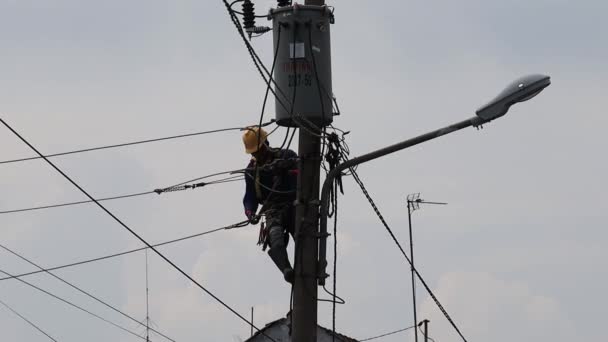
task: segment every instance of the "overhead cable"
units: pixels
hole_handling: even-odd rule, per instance
[[[346,302],[345,300],[334,293],[330,292],[326,287],[324,284],[323,288],[326,293],[334,299],[317,299],[318,301],[323,302],[328,302],[337,304],[342,305],[346,304]]]
[[[432,342],[436,342],[437,341],[429,336],[426,336],[426,338]],[[418,329],[424,336],[424,332],[423,329],[419,326],[421,325],[418,325]]]
[[[59,342],[35,324],[22,315],[7,304],[1,300],[0,301],[0,305],[2,305],[14,314],[16,315],[33,327],[40,332],[46,336],[51,340],[55,342]]]
[[[1,244],[0,243],[0,247],[10,253],[24,261],[34,266],[58,280],[78,291],[83,294],[107,307],[116,312],[136,323],[145,327],[147,326],[136,319],[113,306],[95,296],[71,283],[58,276],[51,272],[43,268],[37,264],[14,251]],[[150,330],[167,339],[171,341],[175,342],[175,340],[160,332],[150,327]]]
[[[227,183],[240,181],[244,180],[244,177],[240,175],[234,175],[232,176],[207,182],[200,182],[193,184],[177,185],[165,188],[156,189],[152,192],[159,194],[171,192],[182,191],[190,189],[194,189],[210,185]],[[235,171],[230,171],[233,172]]]
[[[272,83],[277,91],[281,93],[282,99],[278,96],[274,89],[267,87],[274,96],[277,102],[285,111],[290,112],[294,122],[300,128],[308,130],[306,127],[298,123],[297,119],[304,119],[300,116],[294,116],[293,111],[293,102],[292,105],[292,110],[288,109],[287,105],[282,101],[284,100],[288,102],[288,97],[274,79],[272,74],[264,64],[249,41],[247,39],[241,24],[233,9],[231,8],[236,2],[229,4],[227,0],[222,0],[226,7],[229,15],[248,51],[256,68],[267,86]],[[292,101],[295,101],[295,87],[292,99]],[[313,125],[319,133],[322,130],[315,126],[317,125]],[[312,132],[313,134],[318,135],[317,133]]]
[[[333,274],[333,292],[332,315],[332,327],[333,337],[336,333],[336,312],[337,274],[337,250],[338,246],[337,239],[337,233],[338,211],[338,195],[337,193],[338,185],[337,181],[334,185],[334,196],[333,201],[334,213],[333,211],[334,219],[334,228],[333,232],[334,236],[334,243]]]
[[[83,201],[69,202],[65,203],[49,205],[33,207],[24,208],[1,211],[0,210],[0,214],[7,214],[39,210],[55,208],[70,206],[88,203],[93,202],[89,200],[85,200]],[[144,192],[132,194],[117,196],[110,197],[98,199],[98,201],[106,201],[136,197],[153,194],[155,191],[148,191]]]
[[[95,262],[113,258],[130,254],[148,249],[148,246],[139,248],[95,258],[85,260],[48,268],[36,271],[33,271],[8,277],[0,278],[0,281],[19,278],[44,272],[57,270],[81,265]],[[228,230],[236,228],[240,228],[249,225],[249,221],[244,221],[227,226],[210,230],[192,235],[160,243],[154,244],[153,247],[158,247],[175,243],[210,234],[224,230]]]
[[[199,183],[191,185],[185,185],[183,183],[162,189],[156,189],[152,191],[148,191],[130,194],[109,197],[98,199],[96,201],[109,201],[144,196],[154,194],[159,194],[189,189],[199,188],[208,185],[213,185],[241,181],[244,177],[236,176],[232,176],[226,178],[203,183]],[[88,200],[84,200],[82,201],[76,201],[57,204],[23,208],[0,211],[0,214],[8,214],[48,209],[91,203],[94,201]],[[215,174],[206,176],[195,179],[195,181],[219,175]],[[228,171],[220,174],[231,173],[235,171]]]
[[[159,138],[149,139],[131,142],[115,144],[97,147],[50,154],[43,156],[48,158],[81,153],[129,146],[176,139],[196,136],[229,131],[242,130],[244,127],[231,127],[233,128],[228,128],[196,132]],[[6,164],[38,159],[43,158],[40,156],[36,156],[34,157],[30,157],[1,161],[0,164]],[[273,120],[266,123],[260,124],[263,127],[272,124]]]
[[[376,336],[362,339],[359,339],[360,342],[373,340],[396,334],[402,332],[415,328],[415,326],[411,326],[409,327],[391,332]]]
[[[238,18],[234,13],[231,7],[232,5],[227,2],[227,0],[222,0],[225,5],[231,20],[235,26],[237,30],[247,49],[250,56],[253,61],[254,65],[263,79],[265,83],[272,82],[278,90],[286,101],[287,97],[283,91],[274,80],[271,74],[258,55],[253,47],[247,39],[245,33],[242,28],[241,24]],[[287,111],[287,106],[283,102],[277,95],[274,89],[270,88],[270,90],[273,94],[280,105]]]
[[[359,186],[378,217],[407,261],[414,271],[417,277],[423,285],[437,306],[452,326],[460,336],[464,342],[468,341],[463,335],[451,317],[437,298],[433,292],[419,273],[417,269],[413,266],[410,259],[396,237],[381,213],[355,170],[351,168],[351,172],[353,177]]]
[[[148,242],[103,205],[97,201],[85,190],[73,180],[64,172],[41,153],[31,144],[0,117],[0,121],[21,140],[43,159],[75,187],[78,189],[98,206],[103,211],[112,218],[125,229],[147,246],[176,270],[207,294],[235,315],[258,331],[261,331],[260,329],[230,306],[206,288],[200,283],[155,248]],[[268,336],[262,331],[262,333],[271,340],[277,342]]]
[[[263,79],[266,85],[266,89],[264,97],[258,126],[262,128],[262,123],[269,94],[271,91],[275,97],[277,102],[286,110],[287,109],[284,103],[278,98],[276,93],[272,88],[272,83],[274,83],[276,89],[280,91],[286,100],[286,95],[274,80],[272,75],[276,65],[281,39],[282,27],[278,28],[276,49],[274,55],[272,66],[269,73],[264,64],[259,57],[250,43],[245,37],[238,18],[233,13],[238,13],[231,8],[237,1],[234,2],[229,5],[224,1],[227,6],[230,17],[237,28],[237,30],[243,39],[255,65]],[[279,149],[283,149],[288,141],[287,150],[290,146],[296,131],[295,127],[289,140],[291,127],[288,127],[285,136],[284,140]],[[290,115],[293,116],[293,101],[295,101],[295,93],[296,89],[294,86],[294,95],[293,93]],[[260,143],[261,135],[258,135],[258,146]],[[266,71],[267,76],[262,71],[262,69]]]
[[[262,122],[264,117],[265,111],[266,106],[270,90],[272,88],[270,79],[267,81],[265,94],[262,106],[258,127],[261,128]],[[280,26],[278,29],[278,35],[274,57],[270,72],[271,78],[275,68],[278,55],[278,50],[280,46],[281,38],[281,33],[282,29]],[[257,146],[260,146],[261,140],[261,134],[257,134],[258,137]]]
[[[146,338],[130,330],[108,320],[88,310],[54,294],[50,292],[19,278],[15,278],[19,281],[62,302],[77,309],[86,313],[91,316],[103,321],[115,327],[141,339],[145,340]],[[0,269],[0,272],[8,276],[12,277],[12,275]]]

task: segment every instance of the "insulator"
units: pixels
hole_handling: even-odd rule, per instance
[[[259,27],[255,26],[257,27],[249,28],[245,31],[249,33],[262,34],[268,32],[272,30],[270,27]]]
[[[289,0],[279,0],[277,1],[278,3],[278,7],[284,7],[289,5],[291,1]]]
[[[254,4],[250,1],[252,0],[244,0],[242,7],[244,20],[243,18],[243,25],[245,29],[250,29],[255,27],[255,15]]]

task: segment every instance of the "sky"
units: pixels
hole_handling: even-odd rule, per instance
[[[333,89],[342,110],[334,125],[350,132],[347,139],[354,156],[466,119],[518,76],[534,73],[550,74],[553,84],[533,100],[514,106],[507,115],[477,130],[470,128],[360,166],[359,173],[402,245],[409,244],[406,195],[419,192],[425,200],[447,202],[447,206],[424,206],[412,216],[416,267],[469,341],[605,341],[604,321],[608,284],[607,263],[608,175],[605,94],[608,87],[606,1],[529,0],[436,2],[332,0],[337,20],[332,27]],[[220,0],[146,1],[0,0],[0,116],[44,154],[219,128],[244,126],[259,121],[265,88]],[[337,331],[362,339],[413,325],[410,269],[353,180],[347,177],[339,202],[337,292],[348,303],[337,307]],[[248,161],[238,131],[54,158],[53,162],[96,198],[147,191],[211,173],[245,167]],[[254,306],[254,321],[259,327],[288,313],[290,289],[257,243],[258,228],[250,226],[162,247],[160,251],[246,318]],[[0,216],[0,243],[43,266],[54,266],[140,247],[141,243],[97,207],[91,204]],[[242,221],[243,183],[230,183],[190,191],[105,202],[106,207],[148,241],[161,242]],[[242,341],[250,335],[248,326],[152,253],[149,257],[150,316],[156,328],[178,341]],[[0,281],[0,298],[59,341],[137,341],[135,337],[13,280]],[[145,253],[141,253],[56,271],[58,275],[139,319],[146,318]],[[42,160],[0,165],[0,211],[86,199],[83,195]],[[23,279],[143,335],[144,329],[43,273]],[[459,337],[418,283],[418,318],[430,320],[429,333],[438,342],[461,341]],[[36,342],[49,339],[0,306],[2,341]],[[0,161],[35,155],[7,129],[0,128]],[[0,249],[0,270],[13,274],[31,271],[35,268]],[[271,34],[253,40],[253,45],[267,64],[273,60]],[[319,303],[319,323],[331,328],[331,305]],[[411,332],[388,336],[382,341],[414,341]],[[264,13],[276,2],[254,0],[258,13]],[[266,109],[266,119],[275,116],[273,104]]]

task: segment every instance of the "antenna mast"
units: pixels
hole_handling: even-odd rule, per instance
[[[148,275],[148,249],[146,249],[145,252],[145,256],[146,266],[145,270],[146,282],[146,342],[150,342],[149,337],[150,326],[149,309],[149,296]]]

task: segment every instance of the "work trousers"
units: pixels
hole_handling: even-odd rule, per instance
[[[289,234],[294,235],[295,229],[295,209],[291,202],[286,203],[274,203],[270,204],[265,212],[266,218],[266,222],[268,229],[268,237],[270,248],[282,249],[287,247],[289,239]]]

